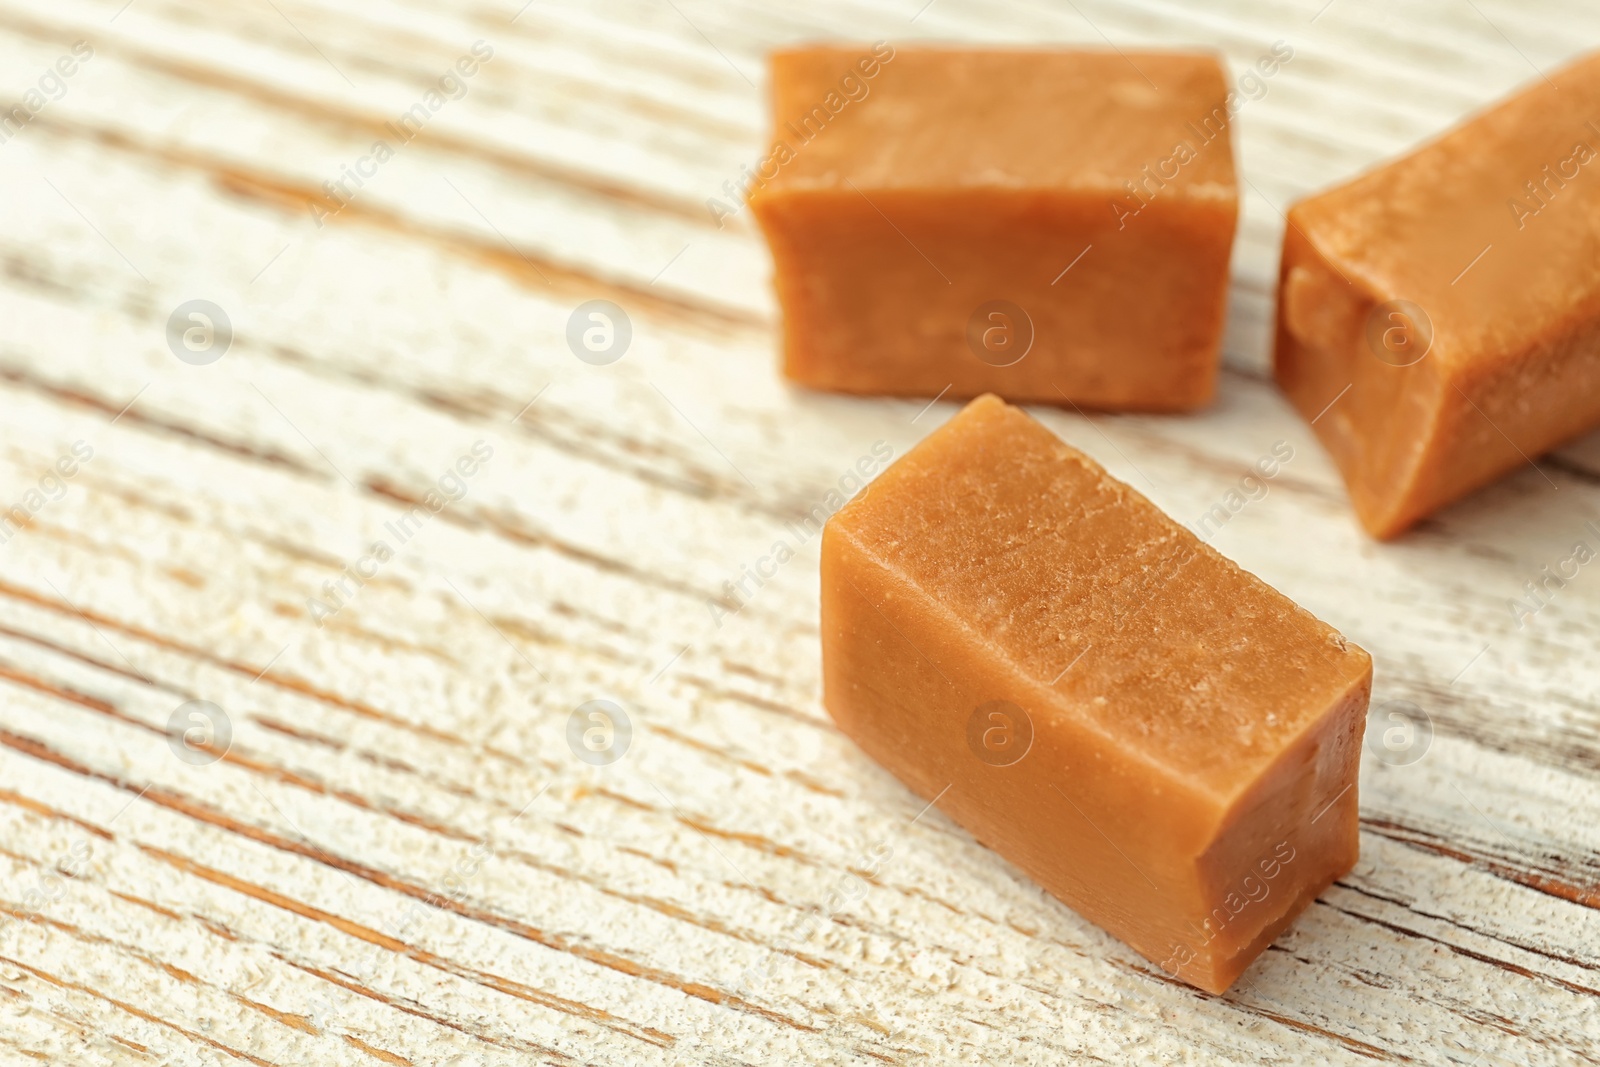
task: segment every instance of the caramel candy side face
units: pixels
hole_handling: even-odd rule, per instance
[[[748,199],[771,248],[783,314],[783,366],[789,379],[810,387],[853,393],[969,397],[989,390],[1011,399],[1157,411],[1189,410],[1214,395],[1237,207],[1226,83],[1217,60],[1199,54],[1138,54],[1135,67],[1117,53],[963,51],[901,47],[876,56],[866,47],[809,47],[773,55],[774,143]],[[857,87],[856,99],[840,96],[842,83]],[[861,74],[863,57],[871,58],[874,74]]]
[[[1589,57],[1544,80],[1414,152],[1290,209],[1281,264],[1275,370],[1281,387],[1319,435],[1340,467],[1362,525],[1377,538],[1394,537],[1430,514],[1600,422],[1600,124],[1600,57]]]
[[[822,621],[825,703],[836,723],[872,757],[1083,916],[1115,934],[1173,977],[1220,993],[1327,884],[1350,868],[1357,855],[1356,771],[1371,675],[1370,658],[1316,619],[1226,560],[1022,412],[983,396],[891,467],[828,523],[822,545]]]

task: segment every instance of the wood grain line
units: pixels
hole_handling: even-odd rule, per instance
[[[1394,905],[1423,920],[1443,923],[1467,933],[1500,943],[1512,948],[1584,970],[1600,973],[1600,964],[1593,963],[1565,953],[1554,952],[1546,948],[1520,940],[1513,940],[1496,931],[1462,922],[1448,916],[1419,909],[1415,904],[1341,879],[1333,884],[1339,887],[1372,899]]]
[[[145,413],[137,407],[121,414],[119,419],[204,445],[233,456],[292,472],[315,482],[330,484],[338,477],[325,468],[308,465],[287,454],[253,447],[205,433],[183,424],[161,419]],[[125,402],[106,399],[45,379],[17,364],[0,362],[0,379],[25,388],[38,394],[115,417]]]
[[[144,48],[125,38],[102,37],[96,41],[97,52],[190,85],[228,93],[246,102],[264,105],[299,122],[308,121],[338,130],[363,145],[388,136],[391,118],[345,106],[337,99],[300,94],[241,75],[237,69],[204,66]],[[408,145],[421,145],[444,154],[479,160],[521,177],[539,179],[617,205],[659,212],[692,224],[698,229],[716,228],[702,203],[659,192],[646,185],[626,185],[575,167],[455,134],[433,124],[422,130]],[[81,28],[52,25],[18,14],[13,8],[0,9],[0,27],[53,45],[81,34]]]
[[[460,843],[477,844],[481,838],[445,823],[383,803],[377,803],[353,791],[333,788],[321,781],[271,763],[256,756],[235,741],[226,751],[215,753],[218,760],[280,784],[289,785],[315,795],[333,797],[364,811],[382,815]],[[754,834],[727,831],[708,822],[680,814],[672,815],[627,796],[598,788],[593,793],[650,812],[663,820],[674,820],[701,833],[738,843],[768,854],[823,870],[830,866],[797,850]],[[34,677],[0,661],[0,678],[104,715],[158,737],[168,737],[164,728],[124,713],[111,703]],[[717,928],[666,902],[615,892],[596,880],[583,879],[574,872],[547,864],[522,851],[506,849],[499,854],[515,857],[533,867],[590,882],[603,892],[644,905],[665,915],[709,929]],[[758,945],[758,940],[727,928],[717,931]],[[485,805],[499,808],[506,814],[521,814],[500,803],[484,800]],[[827,967],[826,963],[795,955],[814,966]],[[469,790],[461,789],[459,795],[482,800]]]
[[[23,921],[48,927],[69,936],[83,944],[114,949],[124,955],[187,985],[211,989],[287,1028],[319,1037],[324,1032],[312,1023],[310,1017],[281,1011],[214,983],[203,980],[193,973],[150,955],[135,945],[93,933],[73,924],[55,919],[36,911],[30,912],[17,902],[8,902],[0,897],[0,907]],[[43,870],[45,866],[34,864],[36,868]]]
[[[464,739],[425,724],[411,722],[365,703],[349,699],[289,675],[280,670],[264,674],[262,668],[232,660],[199,647],[137,627],[89,609],[84,611],[0,579],[0,594],[40,607],[67,618],[84,619],[163,649],[219,667],[259,683],[319,702],[386,725],[458,748],[466,749],[523,770],[531,769],[526,762],[499,750],[477,745]]]
[[[416,947],[404,941],[235,876],[230,875],[158,847],[135,841],[134,846],[174,868],[312,921],[320,922],[359,940],[485,988],[579,1018],[660,1047],[669,1047],[675,1039],[671,1035],[625,1020],[609,1012],[566,998],[558,997],[520,982],[463,964]],[[392,1006],[397,1006],[393,1000],[346,978],[335,983]],[[289,959],[274,948],[273,954],[289,964],[328,979],[328,972]],[[556,1050],[540,1046],[530,1046],[541,1054],[570,1058]],[[118,837],[99,827],[96,831],[115,841]],[[106,940],[137,954],[137,948]],[[150,959],[151,964],[166,969],[169,965]],[[431,1015],[413,1011],[419,1017],[434,1019]],[[184,971],[187,980],[198,981]],[[33,919],[34,913],[23,913]]]
[[[192,1041],[207,1045],[235,1059],[254,1064],[258,1067],[278,1067],[274,1062],[234,1048],[203,1034],[189,1030],[117,998],[112,997],[84,984],[72,981],[12,958],[0,955],[0,962],[27,972],[56,987],[82,993],[115,1007],[129,1015],[172,1031]]]
[[[219,760],[277,782],[317,795],[334,797],[361,810],[385,816],[455,841],[477,845],[481,838],[434,819],[371,800],[352,791],[330,788],[325,783],[256,758],[236,743],[216,755]],[[530,867],[572,881],[587,884],[602,894],[650,909],[666,917],[766,949],[779,952],[817,969],[829,969],[826,961],[786,947],[768,945],[759,938],[705,916],[699,916],[669,902],[641,894],[631,894],[614,889],[601,880],[539,859],[520,849],[500,848],[495,853]],[[126,714],[108,702],[36,678],[0,662],[0,677],[115,719],[156,736],[167,737],[165,729]],[[696,830],[815,867],[826,867],[820,861],[754,835],[732,834],[702,822],[677,815],[676,820]],[[521,814],[495,802],[482,801],[488,805],[503,808],[505,814]],[[664,820],[676,818],[656,809],[655,813]],[[469,790],[461,790],[461,795],[481,800]],[[632,800],[612,794],[613,799]]]
[[[365,225],[491,268],[525,288],[567,299],[590,299],[600,296],[705,335],[722,338],[751,334],[771,328],[770,319],[735,306],[711,302],[683,292],[656,288],[627,279],[596,274],[569,260],[561,260],[519,247],[511,249],[472,230],[433,225],[368,200],[350,201],[328,225]],[[323,192],[291,175],[272,173],[173,145],[155,145],[113,128],[51,115],[39,115],[29,125],[44,134],[110,148],[134,158],[189,170],[209,177],[221,189],[237,197],[274,208],[299,221],[310,218],[311,205],[324,203]]]
[[[345,975],[290,958],[277,950],[269,948],[273,956],[289,966],[390,1008],[458,1032],[484,1043],[514,1051],[555,1058],[564,1062],[572,1062],[572,1057],[553,1048],[517,1038],[496,1036],[480,1024],[457,1021],[426,1011],[421,1005],[406,999],[390,996],[362,984]]]
[[[1579,995],[1600,998],[1600,990],[1554,976],[1534,971],[1514,963],[1473,950],[1401,925],[1318,899],[1315,903],[1360,921],[1382,927],[1400,935],[1436,944],[1454,953],[1532,981],[1548,983],[1559,986]]]
[[[1484,852],[1472,850],[1458,840],[1455,844],[1446,843],[1434,833],[1393,816],[1363,815],[1360,821],[1363,829],[1410,847],[1448,858],[1486,871],[1497,877],[1555,898],[1594,909],[1600,907],[1600,886],[1580,884],[1551,874],[1543,874],[1534,870],[1530,860],[1528,868],[1515,866]]]
[[[440,909],[614,971],[675,990],[680,993],[757,1016],[799,1031],[816,1032],[815,1028],[737,996],[605,950],[587,948],[513,918],[443,896],[410,881],[328,852],[307,842],[296,841],[236,819],[182,793],[150,783],[137,787],[131,782],[80,763],[37,740],[0,728],[0,744],[85,778],[95,780],[221,830],[331,868]],[[176,855],[143,845],[139,847],[197,875],[227,885],[237,880]],[[626,1033],[657,1043],[674,1040],[668,1035],[644,1028]],[[354,924],[303,904],[322,920],[343,929]],[[288,908],[287,898],[255,886],[262,900]],[[369,930],[383,946],[394,950],[401,942]],[[506,979],[497,979],[503,985],[528,989]],[[582,1006],[569,1001],[573,1012]]]
[[[220,756],[225,761],[266,777],[322,795],[332,795],[364,810],[380,813],[456,841],[475,842],[477,837],[442,823],[384,805],[374,804],[363,797],[345,790],[330,790],[323,784],[251,757],[236,747]],[[543,861],[521,850],[503,849],[499,851],[511,860],[569,880],[583,882],[605,895],[648,908],[677,921],[687,922],[718,934],[766,948],[762,940],[706,917],[698,917],[675,905],[644,895],[616,891],[597,879]],[[653,811],[659,818],[672,819],[701,832],[821,869],[833,869],[815,858],[757,835],[727,831],[706,821],[679,814],[669,815],[624,795],[598,788],[595,792],[625,804]],[[164,730],[120,713],[111,703],[47,683],[12,669],[0,665],[0,676],[164,737]],[[1600,996],[1600,992],[1552,975],[1546,975],[1412,931],[1415,936],[1447,946],[1473,958],[1523,976],[1541,978],[1575,991]],[[828,961],[789,949],[774,949],[810,966],[825,970],[831,967]],[[1330,905],[1350,915],[1404,931],[1402,927]],[[1477,862],[1457,855],[1465,862]]]
[[[345,1041],[382,1062],[393,1065],[402,1065],[402,1067],[411,1067],[413,1061],[404,1057],[381,1049],[365,1042],[351,1034],[342,1034]]]
[[[379,992],[345,975],[332,972],[286,955],[275,947],[255,939],[244,939],[215,920],[192,913],[187,919],[195,921],[212,936],[231,942],[245,941],[261,948],[286,965],[393,1009],[494,1046],[566,1060],[571,1058],[557,1049],[514,1038],[502,1039],[475,1025],[468,1025],[426,1011],[421,1005]],[[116,834],[29,798],[0,790],[0,799],[46,819],[64,822],[93,833],[104,840],[116,840]],[[108,887],[103,887],[109,895],[149,910],[173,922],[184,923],[186,917],[154,902]],[[138,953],[136,947],[101,937],[103,942]],[[41,869],[45,868],[26,857],[17,856],[19,860]],[[229,989],[212,985],[231,996],[237,996]],[[161,967],[167,966],[148,957],[143,957]],[[10,992],[1,985],[0,992]]]

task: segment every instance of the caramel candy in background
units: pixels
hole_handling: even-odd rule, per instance
[[[1358,850],[1357,769],[1371,681],[1370,656],[1270,587],[1233,564],[1026,414],[984,395],[887,469],[830,520],[823,535],[821,615],[825,704],[838,726],[880,764],[1077,911],[1122,939],[1170,974],[1211,992],[1222,992],[1322,889],[1353,866]]]
[[[1275,365],[1279,384],[1314,427],[1340,468],[1363,526],[1378,538],[1394,537],[1423,517],[1600,422],[1600,124],[1600,55],[1573,64],[1410,154],[1294,206],[1289,213],[1282,258]]]
[[[879,46],[797,48],[771,57],[774,144],[756,169],[749,202],[771,246],[783,319],[783,372],[802,386],[855,393],[963,397],[990,391],[1013,400],[1153,411],[1183,411],[1206,403],[1214,393],[1238,206],[1225,77],[1217,58],[1200,54],[945,49]]]

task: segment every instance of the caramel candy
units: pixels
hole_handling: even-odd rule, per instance
[[[853,393],[969,397],[988,390],[1012,399],[1155,411],[1189,410],[1210,400],[1216,381],[1237,202],[1225,77],[1215,57],[1195,54],[804,47],[772,57],[774,145],[754,171],[749,201],[771,246],[783,319],[784,372],[800,385]]]
[[[821,615],[825,704],[836,723],[872,757],[1059,898],[1179,979],[1221,993],[1323,888],[1354,865],[1358,849],[1356,780],[1372,668],[1368,654],[1217,552],[1021,411],[984,395],[896,462],[829,521],[823,535]]]
[[[1309,420],[1340,467],[1361,523],[1375,536],[1389,539],[1436,510],[1600,422],[1600,125],[1600,56],[1579,61],[1407,156],[1296,205],[1289,213],[1282,258],[1275,372],[1282,389]]]

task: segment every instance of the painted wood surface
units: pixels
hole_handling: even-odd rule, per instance
[[[239,0],[0,0],[0,91],[29,117],[0,143],[0,505],[23,508],[0,562],[0,1062],[341,1064],[1240,1063],[1579,1063],[1600,1060],[1600,578],[1586,570],[1521,619],[1507,605],[1600,521],[1600,436],[1573,443],[1383,546],[1359,534],[1332,466],[1265,374],[1276,250],[1287,202],[1410,145],[1600,39],[1600,12],[1582,0],[997,2],[824,0],[804,5],[698,0]],[[1361,860],[1222,998],[1188,990],[1045,895],[874,766],[832,728],[818,702],[817,545],[790,529],[879,441],[901,454],[954,408],[799,393],[777,379],[766,253],[745,211],[717,222],[706,205],[764,151],[764,51],[816,36],[1213,46],[1238,75],[1281,40],[1294,52],[1238,117],[1245,195],[1221,397],[1193,418],[1114,417],[1045,409],[1038,416],[1180,519],[1198,518],[1280,440],[1294,459],[1215,535],[1220,549],[1373,651],[1376,703],[1410,702],[1433,731],[1406,759],[1363,755]],[[621,360],[591,366],[568,349],[568,318],[594,298],[622,306],[633,333]],[[595,699],[623,708],[633,731],[620,760],[594,766],[568,740],[573,710]],[[231,332],[180,340],[195,299],[223,309]],[[758,586],[743,575],[782,539],[797,554]]]

